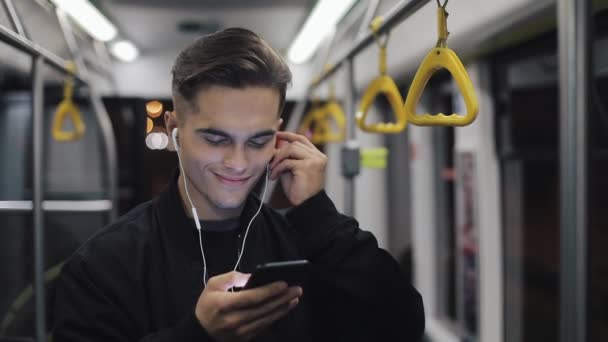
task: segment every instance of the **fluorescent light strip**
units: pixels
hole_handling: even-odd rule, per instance
[[[56,6],[65,12],[74,20],[90,35],[95,39],[101,41],[106,42],[115,38],[118,33],[116,27],[87,0],[51,0]]]
[[[289,60],[297,64],[306,62],[314,53],[328,33],[332,31],[340,20],[352,6],[356,0],[319,0],[312,11],[310,15],[307,19],[303,27],[298,34],[289,50],[288,55]]]

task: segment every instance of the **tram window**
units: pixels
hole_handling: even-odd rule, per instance
[[[556,46],[556,34],[550,34],[510,50],[494,60],[496,85],[495,92],[499,138],[498,147],[501,158],[504,232],[504,263],[505,295],[504,299],[505,341],[521,342],[558,340],[559,297],[559,215],[557,209],[559,205],[558,150],[558,125],[559,121]]]
[[[65,59],[73,59],[70,53],[58,20],[53,7],[49,2],[45,2],[30,0],[20,0],[18,1],[13,1],[16,10],[27,34],[29,39],[53,53]]]
[[[35,329],[35,299],[31,290],[33,284],[34,250],[32,219],[31,213],[10,213],[2,212],[0,216],[0,220],[3,224],[0,230],[0,282],[2,286],[0,293],[0,340],[4,337],[33,337]],[[54,283],[61,264],[65,260],[103,224],[106,217],[105,213],[46,213],[45,214],[45,264],[47,313],[52,312]],[[47,316],[47,321],[52,321],[52,316]]]
[[[506,52],[494,60],[496,105],[498,118],[498,147],[501,158],[503,203],[505,270],[505,341],[559,340],[559,242],[560,236],[559,213],[559,103],[557,61],[557,36],[553,32]],[[607,62],[608,40],[608,10],[595,15],[595,39],[593,43],[594,63],[592,70],[587,132],[588,142],[588,266],[588,326],[587,341],[608,341],[608,315],[606,309],[608,298],[608,260],[605,247],[608,242],[608,216],[605,209],[605,195],[608,191],[608,183],[605,176],[608,171],[608,102],[605,95],[608,89],[608,66]]]
[[[31,199],[31,171],[32,156],[31,139],[31,80],[28,66],[32,66],[29,56],[8,46],[0,44],[0,59],[4,62],[0,66],[0,154],[4,159],[0,164],[0,200],[22,200]]]

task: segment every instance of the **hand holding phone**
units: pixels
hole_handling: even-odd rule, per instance
[[[249,277],[249,275],[237,272],[231,272],[215,276],[210,279],[199,297],[195,310],[195,314],[202,327],[215,339],[222,341],[226,340],[233,341],[250,340],[296,307],[303,290],[297,286],[289,288],[282,282],[277,282],[245,291],[235,292],[228,291],[236,286],[243,286]]]
[[[254,288],[279,281],[284,281],[289,286],[297,286],[304,287],[308,281],[310,274],[311,264],[306,260],[296,260],[292,261],[275,262],[258,265],[246,284],[244,289],[249,289]]]

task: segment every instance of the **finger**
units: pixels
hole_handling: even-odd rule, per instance
[[[244,325],[237,329],[237,334],[249,338],[256,336],[273,323],[279,319],[283,317],[297,306],[299,302],[299,298],[294,298],[287,304],[279,307],[267,315],[260,318],[252,321]]]
[[[302,135],[296,133],[285,131],[278,131],[277,133],[277,137],[282,140],[287,140],[285,141],[293,142],[298,141],[307,146],[312,147],[316,149],[316,148],[309,139]]]
[[[302,294],[302,288],[294,286],[289,288],[285,293],[277,297],[272,298],[267,301],[262,303],[258,306],[251,308],[243,309],[235,312],[239,317],[239,321],[242,325],[261,318],[270,314],[289,303],[293,300],[299,298]]]
[[[271,172],[270,179],[273,180],[277,179],[280,175],[286,172],[288,172],[294,169],[298,166],[299,163],[303,163],[304,162],[300,160],[290,159],[285,159],[277,165],[271,169]]]
[[[233,271],[226,273],[211,277],[207,283],[207,288],[213,290],[226,291],[233,287],[243,287],[247,282],[251,274],[240,273],[240,272]]]
[[[289,145],[283,148],[278,149],[273,157],[270,167],[273,168],[277,164],[283,160],[288,158],[291,159],[303,159],[310,158],[314,156],[313,152],[308,149],[300,143],[290,143]]]
[[[288,289],[287,285],[284,281],[280,281],[256,288],[242,291],[236,294],[230,299],[230,303],[227,304],[227,309],[232,310],[244,309],[259,305],[264,302],[272,298],[280,295]]]

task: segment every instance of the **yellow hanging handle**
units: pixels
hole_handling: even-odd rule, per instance
[[[54,117],[52,127],[52,136],[57,141],[74,141],[80,139],[85,134],[85,127],[81,113],[73,101],[73,75],[75,72],[75,65],[70,61],[67,66],[68,72],[64,87],[64,98],[59,104]],[[72,120],[74,131],[67,131],[63,130],[63,126],[68,117]]]
[[[298,130],[299,134],[306,135],[313,144],[323,144],[329,142],[339,142],[344,140],[346,131],[346,121],[344,112],[338,102],[332,99],[325,106],[313,108],[304,118]],[[333,130],[334,125],[331,124],[330,120],[334,122],[338,130]]]
[[[403,100],[398,88],[393,79],[386,75],[387,70],[386,61],[386,39],[382,44],[376,36],[380,49],[379,56],[379,66],[380,76],[375,79],[368,87],[364,93],[355,117],[357,124],[363,131],[370,132],[388,134],[395,134],[405,130],[407,123],[407,117],[403,109]],[[367,124],[366,119],[369,109],[375,98],[381,93],[385,95],[388,100],[393,112],[395,116],[395,122],[383,122],[372,124]],[[378,31],[382,23],[382,17],[377,17],[372,22],[370,26],[375,35]]]
[[[304,117],[299,127],[297,133],[306,136],[313,144],[317,144],[322,143],[322,132],[323,128],[317,126],[323,123],[316,121],[319,116],[318,112],[320,112],[321,108],[318,104],[317,100],[313,98],[312,103],[312,108]]]
[[[424,59],[416,73],[407,95],[406,101],[404,107],[404,111],[408,121],[415,125],[422,126],[465,126],[471,124],[475,119],[478,113],[479,107],[476,95],[471,81],[462,63],[454,51],[447,47],[447,38],[449,34],[447,27],[447,18],[448,14],[445,9],[447,0],[442,7],[438,2],[438,40],[435,48],[430,51]],[[466,115],[453,114],[447,115],[440,113],[436,115],[426,114],[420,115],[416,113],[416,107],[429,80],[433,74],[442,68],[447,70],[452,74],[463,97],[467,111]]]
[[[338,102],[334,100],[331,100],[321,109],[318,120],[322,122],[325,130],[322,134],[322,138],[324,142],[340,142],[345,139],[346,131],[346,121],[344,111]],[[337,130],[332,129],[333,125],[331,125],[330,120],[334,122]]]
[[[326,142],[340,142],[344,140],[346,135],[346,116],[342,107],[336,99],[333,81],[329,83],[329,101],[322,107],[321,114],[319,114],[319,120],[322,120],[325,124],[326,129],[323,135],[323,140]],[[331,124],[332,120],[334,124]],[[335,127],[335,129],[331,128]]]

